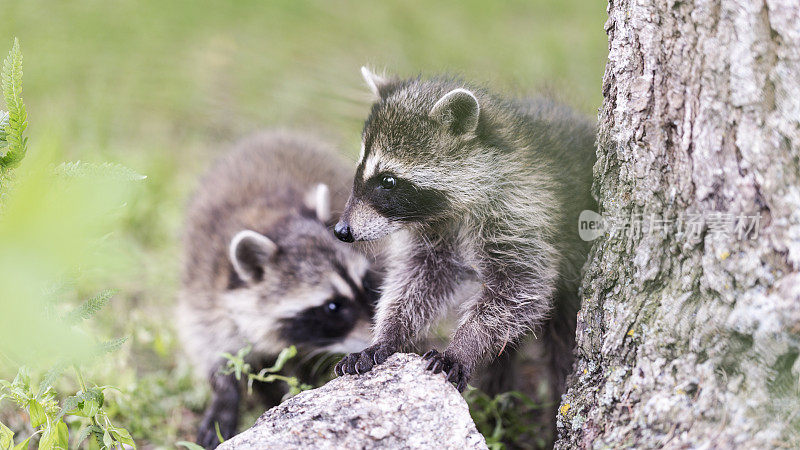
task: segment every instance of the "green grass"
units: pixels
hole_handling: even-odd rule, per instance
[[[192,439],[198,411],[207,395],[205,384],[192,381],[187,366],[173,355],[180,352],[172,325],[172,307],[179,279],[179,239],[183,205],[197,174],[235,138],[262,127],[283,126],[310,130],[333,141],[352,159],[357,154],[360,131],[370,97],[360,78],[359,67],[364,64],[404,75],[453,72],[505,92],[520,94],[549,90],[588,114],[594,114],[601,100],[600,86],[606,51],[604,3],[598,1],[570,0],[425,2],[421,1],[365,2],[227,0],[223,1],[87,0],[77,1],[4,0],[0,5],[0,49],[8,49],[17,35],[25,56],[25,97],[30,125],[29,158],[46,145],[58,148],[63,160],[121,163],[148,177],[124,212],[119,253],[128,256],[87,277],[78,288],[85,298],[109,286],[119,291],[94,323],[100,336],[131,336],[122,350],[90,371],[92,381],[122,387],[120,394],[109,393],[109,413],[145,447],[170,447],[179,439]]]

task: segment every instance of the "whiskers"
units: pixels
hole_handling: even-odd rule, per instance
[[[333,366],[343,357],[343,353],[333,352],[324,348],[316,348],[304,353],[298,361],[299,365],[307,368],[310,379],[314,379],[329,378],[333,373]]]

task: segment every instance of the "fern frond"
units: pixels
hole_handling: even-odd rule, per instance
[[[5,111],[0,111],[0,148],[3,148],[7,146],[6,131],[5,131],[8,125],[9,119],[9,114]]]
[[[93,316],[107,304],[110,299],[115,293],[115,290],[107,289],[101,292],[96,296],[89,299],[68,314],[66,321],[70,324],[74,324],[82,320],[90,319]]]
[[[67,366],[65,363],[62,362],[55,365],[54,367],[47,371],[42,380],[39,384],[39,390],[40,396],[47,392],[48,389],[52,387],[55,382],[61,375]]]
[[[128,337],[124,337],[120,338],[114,339],[107,341],[100,344],[98,350],[103,353],[112,353],[120,349],[123,344],[127,341]]]
[[[15,37],[13,46],[3,64],[2,74],[0,76],[0,83],[8,112],[8,121],[3,128],[5,135],[4,139],[7,143],[7,151],[0,159],[0,170],[5,171],[17,167],[25,156],[27,145],[27,139],[24,135],[27,124],[27,113],[22,98],[22,91],[23,59],[18,41]]]
[[[129,181],[140,181],[146,179],[147,177],[123,165],[114,163],[108,163],[96,164],[76,161],[74,162],[66,162],[61,164],[55,168],[55,173],[60,176],[80,178],[92,178],[108,180]]]

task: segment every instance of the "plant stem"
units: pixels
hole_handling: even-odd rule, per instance
[[[87,388],[84,379],[80,370],[77,365],[73,365],[78,381],[82,391],[84,394],[87,392]],[[90,419],[93,425],[99,427],[99,423],[97,421],[95,416],[92,416]]]

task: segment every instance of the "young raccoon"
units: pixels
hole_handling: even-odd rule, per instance
[[[433,349],[424,355],[432,372],[446,372],[446,378],[463,391],[478,362],[503,354],[530,330],[541,329],[550,353],[550,366],[559,391],[571,366],[575,319],[579,303],[577,287],[589,245],[579,238],[577,226],[580,211],[596,207],[590,193],[595,154],[593,125],[566,107],[541,99],[518,102],[504,100],[451,79],[384,79],[362,67],[363,76],[377,98],[362,133],[362,150],[350,197],[334,232],[341,241],[375,240],[391,234],[382,293],[377,308],[372,346],[347,356],[335,366],[337,375],[363,373],[412,342],[453,300],[460,303],[461,319],[443,354]],[[471,277],[479,282],[473,295],[458,295],[458,287]]]
[[[233,152],[219,159],[203,178],[189,206],[184,242],[185,252],[184,270],[178,310],[179,330],[185,349],[199,373],[211,381],[212,398],[199,427],[198,442],[207,448],[218,444],[215,427],[217,423],[224,439],[236,432],[241,388],[233,376],[222,375],[219,370],[224,363],[221,354],[252,345],[251,364],[263,363],[291,343],[308,351],[323,350],[341,353],[362,350],[369,342],[373,301],[370,266],[367,258],[331,235],[330,195],[335,201],[344,203],[348,190],[350,169],[326,146],[302,136],[274,132],[256,135],[240,143]]]

